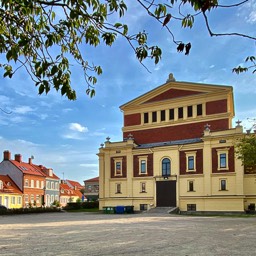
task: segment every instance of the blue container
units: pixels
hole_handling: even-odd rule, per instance
[[[116,206],[116,210],[115,208],[117,214],[123,214],[125,211],[125,207],[123,206]]]

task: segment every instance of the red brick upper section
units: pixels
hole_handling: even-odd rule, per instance
[[[129,133],[132,134],[136,144],[140,144],[160,142],[178,140],[189,139],[194,138],[198,138],[202,137],[205,125],[209,123],[211,131],[224,130],[229,129],[229,119],[219,119],[221,120],[210,121],[195,123],[173,126],[157,128],[144,130],[137,130],[130,132],[124,132],[123,135],[124,138],[127,138]]]
[[[226,113],[227,111],[227,100],[225,99],[221,100],[208,102],[206,104],[206,115],[208,115],[220,113]]]
[[[165,92],[158,95],[145,102],[146,103],[150,103],[152,102],[165,100],[177,98],[182,97],[189,96],[197,94],[201,94],[202,92],[195,91],[191,91],[176,89],[170,89],[166,91]]]
[[[181,151],[180,154],[180,173],[181,175],[188,174],[202,174],[203,172],[203,151],[201,148],[200,150],[196,150],[196,167],[196,171],[192,172],[194,171],[187,172],[186,169],[187,169],[186,162],[186,153],[189,153],[189,151]]]
[[[135,113],[137,114],[124,115],[124,126],[140,125],[141,123],[141,117],[140,113]]]

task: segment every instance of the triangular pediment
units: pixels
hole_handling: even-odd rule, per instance
[[[183,97],[199,94],[204,93],[199,91],[183,90],[178,89],[172,88],[168,90],[155,96],[148,100],[143,103],[149,103],[157,101],[167,100],[172,99]]]
[[[232,93],[232,86],[226,86],[206,84],[196,83],[183,82],[171,81],[159,86],[152,90],[120,106],[121,110],[135,109],[141,106],[141,107],[159,103],[164,105],[164,102],[171,102],[178,101],[189,100],[196,97],[200,98],[202,97],[206,97],[218,94]]]

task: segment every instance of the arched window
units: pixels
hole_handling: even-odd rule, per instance
[[[165,157],[162,161],[162,176],[170,176],[171,174],[171,166],[170,159],[166,158]]]

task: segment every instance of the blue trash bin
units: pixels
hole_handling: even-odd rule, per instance
[[[123,214],[125,211],[125,207],[123,206],[116,206],[116,213],[119,214]]]

